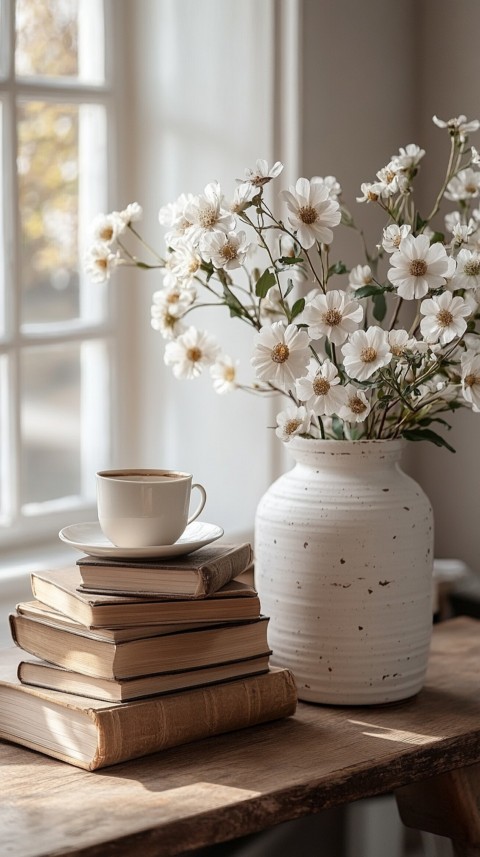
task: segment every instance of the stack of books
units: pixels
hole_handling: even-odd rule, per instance
[[[0,657],[0,736],[86,769],[92,770],[206,737],[292,715],[297,701],[294,679],[289,670],[270,668],[267,634],[268,617],[262,615],[257,591],[244,579],[252,565],[252,547],[248,543],[236,545],[211,545],[186,556],[159,561],[123,561],[83,556],[71,567],[31,574],[33,600],[19,603],[9,622],[16,647]]]

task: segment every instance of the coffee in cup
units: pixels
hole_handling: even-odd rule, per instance
[[[114,545],[125,548],[168,545],[177,541],[189,523],[196,519],[203,509],[206,501],[206,491],[200,483],[192,484],[192,474],[179,471],[154,469],[125,469],[121,470],[105,470],[97,472],[97,499],[99,523],[104,534]],[[196,488],[201,495],[199,504],[193,513],[189,515],[191,491]]]

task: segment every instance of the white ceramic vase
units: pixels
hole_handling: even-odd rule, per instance
[[[347,705],[381,704],[408,698],[421,690],[426,670],[432,624],[433,523],[431,505],[419,485],[399,468],[404,441],[327,441],[295,438],[288,445],[297,464],[270,486],[258,505],[255,529],[255,577],[263,612],[270,617],[269,636],[273,665],[290,667],[296,678],[299,698],[310,702]]]

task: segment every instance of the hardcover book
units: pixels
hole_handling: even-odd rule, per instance
[[[201,621],[218,622],[235,621],[253,618],[259,615],[260,607],[258,596],[254,588],[235,579],[205,599],[181,600],[156,597],[143,597],[91,594],[77,590],[81,580],[78,565],[66,568],[32,573],[31,578],[32,591],[35,599],[88,627],[120,628],[129,625],[144,625]]]
[[[124,680],[103,679],[82,674],[36,659],[20,661],[18,672],[18,677],[22,683],[51,689],[102,700],[120,702],[189,688],[205,686],[220,682],[267,672],[269,665],[269,653],[224,664],[217,664],[192,670],[176,671]]]
[[[101,678],[114,679],[123,679],[177,670],[189,670],[268,653],[267,632],[268,618],[263,616],[242,623],[207,626],[190,630],[119,642],[102,639],[85,629],[82,634],[18,614],[12,614],[9,619],[13,641],[22,649],[39,658],[68,669]]]
[[[216,592],[240,574],[245,572],[252,565],[252,548],[248,542],[237,545],[218,544],[206,546],[188,555],[159,561],[113,561],[108,558],[83,557],[77,560],[81,578],[81,589],[93,592],[115,592],[119,594],[150,595],[164,595],[197,598],[203,598]]]
[[[197,740],[289,716],[295,712],[297,699],[293,676],[287,669],[272,669],[260,675],[131,702],[111,703],[60,692],[28,686],[21,683],[16,675],[21,654],[17,649],[0,651],[0,738],[22,745],[90,771]]]

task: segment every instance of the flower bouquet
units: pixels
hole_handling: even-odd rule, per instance
[[[413,188],[425,152],[416,144],[401,148],[370,182],[362,183],[358,203],[380,207],[386,216],[379,243],[371,249],[342,199],[342,190],[335,176],[299,178],[294,186],[280,192],[280,205],[269,204],[267,186],[280,177],[284,165],[260,160],[238,181],[229,202],[217,182],[209,183],[201,195],[185,194],[159,210],[159,222],[165,229],[166,250],[162,255],[145,243],[137,227],[143,211],[136,202],[122,211],[98,216],[93,224],[94,242],[87,255],[86,268],[94,282],[106,281],[118,265],[163,270],[163,285],[154,293],[150,322],[165,340],[164,360],[177,378],[194,379],[208,368],[216,391],[221,394],[238,389],[262,395],[282,394],[288,401],[277,417],[276,434],[285,442],[297,435],[314,438],[428,440],[451,449],[445,438],[445,415],[461,406],[480,412],[480,208],[473,207],[480,193],[480,155],[469,143],[469,134],[479,129],[480,122],[460,116],[446,122],[434,117],[434,122],[450,136],[450,152],[443,182],[429,212],[418,211]],[[235,357],[224,352],[214,337],[190,324],[191,312],[205,306],[225,306],[231,316],[254,328],[251,381],[243,381]],[[354,230],[359,238],[359,262],[351,269],[331,256],[335,228]],[[445,200],[452,204],[453,211],[440,212]],[[142,248],[143,258],[132,244],[132,239]]]

